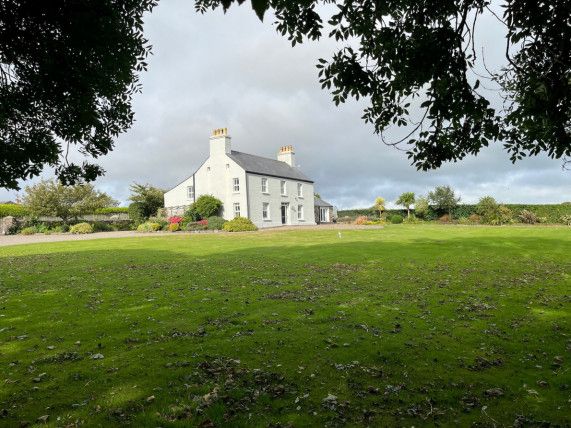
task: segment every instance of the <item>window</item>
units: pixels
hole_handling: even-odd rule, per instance
[[[303,197],[303,185],[300,183],[298,183],[297,186],[297,193],[298,197]]]
[[[234,217],[240,217],[240,205],[239,203],[235,203],[233,204],[234,210]]]
[[[235,192],[239,192],[240,190],[239,178],[234,178],[233,181],[233,191]]]
[[[188,186],[187,189],[187,195],[188,199],[194,199],[194,187],[192,186]]]
[[[264,220],[269,220],[270,218],[269,203],[263,203],[262,206],[262,215]]]
[[[304,219],[303,210],[303,205],[298,205],[297,217],[299,221]]]
[[[262,178],[261,181],[261,185],[262,193],[268,193],[268,179],[266,178]]]
[[[281,195],[286,195],[287,193],[286,185],[286,181],[281,181],[280,184]]]

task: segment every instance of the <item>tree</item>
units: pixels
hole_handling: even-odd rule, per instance
[[[379,212],[379,219],[381,216],[383,211],[385,211],[385,199],[381,197],[377,197],[375,200],[373,208]]]
[[[489,196],[483,196],[479,201],[476,206],[476,212],[481,218],[484,223],[490,224],[499,217],[499,205],[493,197]]]
[[[452,211],[458,204],[460,197],[456,197],[454,192],[452,188],[448,186],[438,186],[432,191],[428,193],[428,198],[436,208],[438,210],[444,211],[448,213],[451,218],[452,216]]]
[[[119,0],[35,1],[27,0],[3,0],[0,4],[0,187],[19,189],[17,181],[39,175],[45,165],[54,166],[59,180],[64,184],[71,184],[81,180],[91,181],[104,172],[100,166],[84,161],[82,165],[67,162],[67,154],[70,147],[87,157],[97,158],[111,151],[116,137],[130,127],[133,121],[132,96],[139,91],[138,73],[146,69],[145,59],[151,49],[143,34],[143,14],[155,6],[156,0],[123,1]]]
[[[502,142],[513,163],[523,157],[544,153],[553,158],[571,157],[571,35],[568,0],[535,1],[521,0],[501,0],[499,5],[483,0],[448,1],[436,0],[379,1],[375,0],[251,0],[252,6],[262,21],[266,11],[271,10],[275,16],[277,31],[288,38],[293,45],[322,37],[327,27],[328,36],[345,45],[330,60],[318,59],[319,78],[323,88],[330,90],[336,106],[350,98],[369,100],[362,119],[372,124],[385,143],[404,147],[413,164],[419,169],[426,170],[440,167],[445,162],[459,160],[470,154],[474,155],[493,142]],[[488,72],[486,86],[496,85],[495,91],[481,91],[479,69],[487,66],[478,56],[475,38],[482,17],[496,19],[506,27],[505,64],[499,71]],[[233,3],[242,4],[245,0],[195,0],[197,10],[203,12],[221,7],[226,11]],[[382,133],[394,125],[406,128],[406,135],[402,140],[387,142]],[[494,108],[490,101],[497,91],[505,99],[501,108]],[[331,3],[337,5],[332,15],[329,8],[320,6]]]
[[[133,202],[130,206],[130,212],[134,214],[137,209],[139,212],[138,217],[143,217],[138,220],[146,219],[157,214],[158,209],[164,207],[164,190],[152,186],[148,184],[145,185],[134,183],[130,187],[131,195],[128,199]]]
[[[119,205],[118,203],[105,193],[97,191],[91,184],[85,184],[70,186],[66,186],[55,180],[43,181],[35,185],[26,187],[23,201],[32,216],[51,216],[60,217],[65,224],[72,218],[77,218],[83,215],[95,213],[97,209]]]
[[[415,216],[422,218],[426,218],[428,214],[429,210],[429,203],[428,198],[421,196],[415,199]]]
[[[407,217],[411,218],[410,217],[410,206],[414,204],[415,202],[415,194],[412,192],[405,192],[401,194],[396,202],[396,204],[404,207],[407,211]]]
[[[211,195],[202,195],[196,199],[192,206],[195,212],[199,215],[201,219],[207,219],[207,218],[218,214],[222,206],[222,202],[218,199]]]

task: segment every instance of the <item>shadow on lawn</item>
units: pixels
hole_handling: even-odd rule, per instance
[[[511,356],[483,355],[482,373],[463,367],[462,377],[469,379],[452,388],[447,382],[455,377],[447,372],[458,370],[457,353],[466,352],[460,348],[477,349],[483,340],[502,343],[501,330],[509,330],[509,320],[493,316],[496,299],[468,301],[469,318],[463,320],[471,336],[454,343],[450,325],[435,324],[435,334],[422,331],[422,338],[407,323],[407,312],[387,315],[378,331],[384,342],[381,351],[377,351],[375,326],[369,325],[372,315],[368,309],[338,308],[347,301],[363,295],[374,304],[399,302],[420,325],[440,316],[459,318],[458,303],[444,300],[465,299],[462,293],[472,291],[469,285],[438,283],[443,277],[464,272],[475,292],[491,293],[502,272],[525,280],[525,294],[535,297],[548,281],[560,281],[571,269],[568,239],[512,237],[508,241],[473,238],[415,239],[402,243],[381,240],[371,241],[345,240],[325,244],[297,245],[288,242],[255,248],[225,249],[203,256],[195,247],[192,254],[185,253],[184,242],[157,242],[156,249],[122,249],[114,242],[108,250],[88,251],[78,250],[38,255],[0,257],[1,287],[0,313],[7,330],[0,331],[0,359],[8,380],[0,393],[0,408],[6,408],[9,424],[49,414],[51,418],[105,418],[116,425],[147,417],[149,426],[164,421],[154,416],[157,411],[168,413],[177,400],[195,407],[194,396],[205,406],[202,414],[191,411],[194,423],[212,419],[217,424],[232,424],[233,417],[244,417],[253,410],[265,414],[265,423],[281,420],[298,413],[294,399],[307,393],[306,374],[296,374],[307,355],[313,356],[325,386],[311,386],[319,393],[303,411],[320,413],[314,424],[371,423],[365,411],[375,409],[391,421],[451,422],[469,407],[489,406],[488,413],[516,398],[515,381],[501,378],[507,401],[482,398],[482,389],[490,388],[499,370],[515,373],[509,366],[494,363]],[[191,377],[199,364],[212,364],[208,354],[242,359],[248,376],[238,377],[239,369],[217,367],[198,370],[204,377]],[[534,317],[525,346],[537,346],[535,335],[553,341],[553,318]],[[341,384],[352,405],[344,405],[341,399],[324,407],[321,399]],[[279,379],[279,369],[263,368],[266,361],[274,365],[285,354],[288,379]],[[498,421],[512,424],[516,415],[510,406],[494,416]],[[262,311],[269,311],[255,323],[258,337],[242,322]],[[418,321],[416,304],[429,305],[428,321]],[[389,282],[377,295],[368,275]],[[211,407],[205,404],[217,384],[221,400]],[[415,275],[427,275],[418,285],[428,289],[414,297]],[[229,373],[242,383],[237,391],[225,386]],[[481,333],[490,319],[498,324],[499,333]],[[270,311],[291,310],[290,318],[280,322]],[[436,407],[458,406],[453,415],[432,411]],[[363,341],[344,348],[342,339],[363,336]],[[260,366],[272,382],[257,378],[253,368]],[[385,364],[378,379],[371,377],[376,364]],[[256,387],[265,398],[262,405],[252,398]],[[490,419],[478,411],[474,420],[488,424]],[[46,380],[33,381],[42,371],[51,372]],[[493,276],[482,285],[474,282],[484,274]],[[423,389],[432,383],[443,387],[427,393]],[[108,354],[104,360],[91,360],[97,352]],[[430,370],[413,368],[423,362],[430,362]],[[75,337],[90,337],[79,346],[74,345]],[[316,300],[307,300],[307,288],[311,286]],[[280,403],[274,415],[266,402]],[[45,353],[46,346],[53,341],[58,349]],[[458,407],[463,393],[471,403]],[[535,410],[543,418],[552,410]],[[559,302],[546,300],[546,308]],[[251,397],[241,404],[239,396]],[[402,376],[409,370],[412,380]],[[201,245],[197,239],[187,243]],[[236,305],[228,312],[224,306]]]

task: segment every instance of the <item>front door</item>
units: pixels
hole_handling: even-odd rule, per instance
[[[288,220],[288,203],[282,203],[281,206],[281,223],[283,224],[287,224]]]

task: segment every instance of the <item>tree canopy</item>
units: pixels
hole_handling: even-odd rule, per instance
[[[404,207],[407,211],[407,217],[410,217],[410,206],[414,204],[415,202],[415,196],[414,192],[403,192],[399,197],[396,202],[396,204]]]
[[[437,210],[443,211],[447,212],[451,217],[452,211],[458,204],[461,198],[456,196],[454,190],[449,186],[437,186],[433,191],[429,192],[428,197]]]
[[[132,203],[130,207],[130,215],[136,220],[148,219],[149,217],[157,215],[157,211],[164,206],[164,190],[152,186],[148,184],[142,185],[144,184],[133,183],[130,187],[131,194],[129,199]]]
[[[268,10],[274,13],[277,30],[294,44],[327,36],[344,45],[329,59],[320,59],[317,65],[321,87],[331,91],[336,105],[351,98],[367,100],[363,117],[387,143],[406,151],[415,168],[426,170],[440,167],[444,162],[457,161],[495,142],[503,144],[513,162],[528,156],[544,153],[553,158],[571,156],[571,33],[569,0],[499,0],[492,5],[491,0],[250,0],[260,20]],[[145,69],[150,46],[143,33],[143,14],[152,10],[159,0],[88,0],[40,2],[29,0],[6,0],[0,3],[0,187],[18,189],[18,181],[38,175],[45,166],[53,166],[63,184],[93,180],[105,171],[89,159],[103,156],[113,149],[115,138],[133,123],[132,95],[139,90],[138,73]],[[494,17],[506,27],[504,68],[481,75],[477,65],[483,63],[475,43],[475,33],[485,30],[478,25],[484,13]],[[246,0],[194,0],[198,12],[240,4]],[[504,101],[501,107],[493,107],[486,84],[495,83]],[[391,127],[401,128],[406,136],[396,141],[386,141],[385,132]],[[76,149],[86,159],[81,165],[68,161],[68,151]]]
[[[317,66],[322,87],[331,90],[335,104],[343,103],[349,98],[369,100],[362,119],[372,124],[386,143],[402,148],[418,169],[426,170],[440,167],[445,162],[459,160],[470,154],[475,154],[493,142],[502,142],[513,163],[526,156],[544,153],[553,158],[571,156],[571,34],[569,0],[499,0],[494,4],[489,0],[386,0],[251,0],[252,6],[261,20],[268,9],[274,13],[276,29],[295,45],[307,39],[316,40],[325,35],[345,44],[331,59],[320,59]],[[477,71],[478,57],[475,41],[476,31],[486,31],[477,24],[485,13],[501,22],[506,30],[505,48],[506,64],[499,72],[493,71],[483,76]],[[504,102],[500,110],[492,107],[488,94],[480,84],[482,78],[499,86]],[[242,4],[245,0],[195,0],[198,11],[220,8],[226,10],[234,3]],[[407,136],[397,141],[385,141],[383,134],[390,126],[403,127]],[[334,4],[336,10],[329,15],[325,4]],[[504,11],[496,12],[498,4]]]
[[[43,181],[35,185],[26,187],[23,202],[25,206],[32,216],[54,216],[59,217],[65,222],[73,218],[77,218],[86,214],[93,214],[99,209],[118,205],[118,203],[108,195],[102,192],[98,191],[90,184],[67,186],[55,180]]]
[[[130,127],[133,121],[132,95],[139,90],[138,73],[146,69],[145,59],[151,49],[143,34],[143,13],[152,9],[157,0],[87,0],[63,1],[3,0],[0,4],[0,187],[18,189],[17,181],[38,175],[46,165],[54,168],[59,179],[64,185],[82,180],[91,181],[104,172],[101,167],[86,160],[81,165],[68,161],[68,151],[76,150],[85,158],[99,158],[113,149],[115,138]]]

